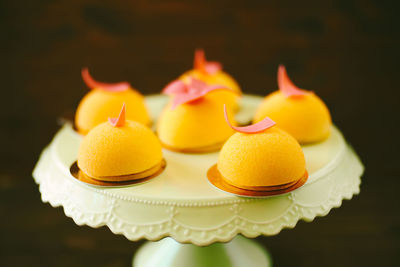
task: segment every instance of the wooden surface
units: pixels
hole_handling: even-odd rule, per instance
[[[64,215],[62,208],[55,209],[41,202],[37,186],[33,181],[31,173],[40,152],[58,129],[57,118],[69,110],[74,110],[80,99],[87,91],[79,76],[81,67],[88,66],[96,78],[106,81],[128,80],[143,93],[157,93],[166,84],[191,66],[193,50],[197,47],[204,47],[209,59],[223,62],[225,69],[235,77],[246,92],[264,95],[276,89],[276,72],[278,63],[284,63],[295,83],[320,95],[330,107],[334,121],[359,154],[366,167],[360,195],[351,201],[345,201],[342,207],[311,223],[300,222],[295,229],[285,230],[275,237],[261,237],[257,240],[270,249],[276,266],[399,266],[400,239],[399,188],[399,88],[398,84],[400,35],[398,13],[399,1],[357,0],[323,1],[124,1],[55,0],[51,1],[0,1],[1,59],[0,71],[2,80],[0,114],[1,119],[0,212],[0,266],[129,266],[132,254],[142,242],[130,242],[123,237],[112,234],[107,228],[95,229],[86,226],[80,227]]]

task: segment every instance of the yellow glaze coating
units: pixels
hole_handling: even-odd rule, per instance
[[[120,92],[109,92],[102,90],[94,89],[84,96],[77,109],[75,117],[75,125],[78,131],[82,134],[86,134],[93,128],[99,124],[107,121],[109,117],[117,117],[124,102],[127,108],[126,117],[129,120],[136,121],[149,126],[151,121],[145,105],[143,96],[135,90],[130,89]]]
[[[231,136],[225,143],[220,152],[217,165],[218,170],[227,182],[237,187],[275,186],[293,182],[303,177],[306,172],[304,155],[300,146],[296,140],[289,134],[275,126],[259,133],[250,134],[246,134],[238,132]]]
[[[210,74],[204,73],[197,69],[193,69],[186,72],[179,77],[179,79],[185,82],[189,77],[193,77],[198,79],[210,85],[222,85],[232,90],[237,93],[233,93],[228,91],[218,91],[214,93],[211,97],[223,104],[226,104],[228,108],[229,106],[233,111],[237,111],[239,107],[238,102],[241,94],[241,90],[237,82],[228,74],[226,72],[220,71],[214,74]]]
[[[324,140],[330,135],[331,127],[331,118],[329,110],[321,99],[313,93],[295,97],[287,97],[279,91],[275,91],[266,97],[260,105],[257,110],[254,117],[254,123],[260,121],[267,116],[276,122],[277,126],[291,134],[299,143],[303,144],[317,142]]]
[[[162,143],[169,147],[179,150],[194,148],[199,148],[213,146],[222,143],[232,135],[233,131],[225,121],[224,116],[223,105],[209,96],[215,93],[211,93],[204,98],[200,99],[193,103],[189,103],[178,105],[175,109],[171,109],[171,104],[167,105],[162,112],[157,123],[157,133]]]
[[[87,175],[97,179],[103,177],[114,177],[125,175],[129,175],[139,173],[149,169],[160,163],[162,159],[162,148],[158,139],[150,129],[139,123],[127,120],[124,126],[120,127],[114,127],[108,122],[102,123],[91,130],[83,139],[79,149],[77,165]]]

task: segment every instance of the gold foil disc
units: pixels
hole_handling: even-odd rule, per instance
[[[146,182],[159,175],[166,168],[166,162],[163,158],[160,163],[146,171],[140,173],[128,175],[119,176],[111,177],[102,177],[96,178],[88,176],[84,172],[80,170],[76,162],[73,163],[70,168],[70,172],[74,178],[78,180],[87,184],[99,186],[110,187],[118,187],[130,185],[140,184]]]
[[[296,181],[286,184],[272,186],[268,186],[240,188],[233,185],[227,182],[220,173],[218,169],[216,164],[209,169],[207,173],[208,181],[214,186],[219,189],[224,191],[238,196],[247,197],[265,197],[278,195],[288,193],[304,185],[308,178],[308,173],[306,172],[301,178]]]

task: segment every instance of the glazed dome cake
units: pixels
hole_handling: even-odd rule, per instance
[[[227,182],[237,187],[249,189],[256,187],[274,186],[279,185],[286,184],[299,180],[305,173],[305,161],[303,153],[299,144],[292,136],[277,127],[255,134],[249,134],[237,132],[229,138],[222,148],[219,155],[218,162],[218,169]]]
[[[188,83],[178,80],[171,83],[164,89],[163,93],[171,95],[171,100],[162,111],[157,123],[157,130],[158,136],[163,146],[168,149],[180,152],[195,153],[210,152],[219,150],[228,137],[233,134],[233,130],[224,122],[223,105],[212,97],[215,91],[230,89],[218,85],[210,86],[203,82],[192,77]]]
[[[238,104],[241,94],[241,90],[238,84],[233,77],[232,77],[227,73],[223,71],[221,63],[217,62],[208,62],[205,57],[205,52],[201,49],[197,49],[195,53],[193,69],[190,70],[181,75],[178,79],[185,81],[193,77],[202,81],[210,85],[222,85],[237,93],[235,95],[228,91],[219,91],[214,93],[211,97],[223,104],[225,104],[230,108],[235,111],[239,108]]]
[[[278,71],[278,78],[279,90],[272,93],[265,97],[265,98],[256,111],[254,118],[254,122],[258,122],[264,118],[268,117],[275,121],[280,128],[286,131],[294,137],[302,144],[312,143],[321,141],[325,139],[330,135],[332,123],[330,113],[327,107],[321,99],[311,91],[307,91],[300,89],[293,84],[286,73],[285,67],[281,65]]]
[[[141,123],[145,125],[150,125],[151,122],[150,117],[144,103],[144,97],[137,91],[131,88],[130,84],[126,82],[112,84],[108,84],[95,81],[90,75],[87,68],[82,69],[82,77],[88,87],[92,89],[90,92],[83,97],[78,106],[75,117],[75,126],[79,133],[86,134],[93,128],[101,123],[106,122],[109,116],[116,117],[118,114],[123,103],[128,107],[126,115],[127,119]]]
[[[163,161],[162,156],[162,148],[158,139],[152,131],[141,123],[128,120],[125,121],[125,104],[118,119],[111,119],[107,122],[101,123],[90,131],[83,139],[79,148],[77,164],[80,170],[86,175],[96,180],[105,181],[122,181],[140,179],[150,176],[159,171],[162,166]]]
[[[218,175],[228,184],[236,188],[254,191],[274,191],[285,190],[294,186],[301,180],[303,184],[308,176],[305,166],[305,158],[300,145],[291,135],[275,126],[275,122],[267,117],[261,121],[251,126],[239,127],[232,126],[229,122],[228,115],[225,107],[225,116],[228,123],[236,132],[225,143],[220,151],[217,163],[208,171],[208,177]]]

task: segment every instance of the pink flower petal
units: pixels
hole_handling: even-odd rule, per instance
[[[208,85],[204,82],[195,78],[191,77],[190,82],[189,84],[185,85],[186,86],[186,90],[182,92],[179,92],[173,93],[174,97],[173,99],[171,108],[173,109],[177,107],[179,105],[192,102],[199,99],[203,97],[209,93],[216,90],[225,90],[230,91],[234,93],[236,93],[236,92],[228,88],[221,85],[214,85],[210,86]]]
[[[295,85],[293,83],[288,76],[288,75],[284,66],[283,65],[279,65],[278,72],[278,83],[279,89],[284,95],[288,97],[295,96],[300,96],[310,93],[303,90],[302,90]]]
[[[124,103],[121,110],[119,115],[118,118],[110,118],[108,119],[112,126],[117,127],[121,127],[125,125],[126,119],[126,110],[125,103]]]
[[[175,109],[178,106],[182,104],[188,103],[198,99],[202,97],[201,96],[197,94],[195,95],[196,94],[191,95],[187,94],[178,94],[174,96],[173,99],[171,107],[171,109]]]
[[[194,61],[194,66],[193,64],[194,69],[200,70],[201,72],[205,72],[205,63],[206,65],[205,53],[203,49],[197,49],[195,50]]]
[[[90,74],[88,70],[88,68],[83,68],[81,72],[82,77],[86,85],[91,89],[98,89],[111,92],[119,92],[124,91],[130,88],[131,87],[129,83],[128,82],[112,83],[105,83],[99,82],[93,79]]]
[[[203,90],[198,90],[197,92],[193,92],[189,94],[178,94],[174,96],[173,103],[171,107],[173,109],[177,107],[179,105],[189,103],[202,98],[209,93],[216,90],[224,90],[231,91],[235,93],[234,91],[226,87],[215,85],[216,86],[211,86],[206,88]]]
[[[222,70],[222,64],[218,62],[207,62],[205,66],[205,69],[208,74],[214,74]]]
[[[207,87],[207,83],[206,83],[203,81],[199,79],[193,78],[195,77],[190,77],[190,81],[188,85],[188,87],[189,91],[188,89],[189,92],[191,88],[192,89],[203,90]]]
[[[226,106],[224,103],[224,113],[225,119],[229,126],[233,129],[238,132],[245,133],[256,133],[261,132],[275,125],[276,123],[273,121],[268,117],[267,117],[255,124],[247,126],[241,127],[236,127],[231,124],[229,120],[227,112]]]
[[[222,70],[222,64],[218,62],[208,62],[205,57],[205,53],[203,49],[196,49],[195,51],[194,64],[194,69],[196,69],[206,74],[212,75]]]
[[[162,93],[169,95],[180,93],[182,93],[186,92],[187,88],[183,81],[179,80],[175,80],[170,83],[163,89]]]

